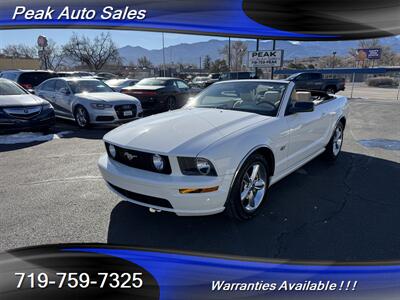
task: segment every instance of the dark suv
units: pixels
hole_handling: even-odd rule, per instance
[[[26,89],[31,91],[33,89],[44,81],[50,78],[57,77],[57,73],[51,71],[41,70],[8,70],[0,73],[0,77],[11,80],[17,83]]]
[[[257,79],[256,74],[253,72],[229,72],[225,73],[222,73],[220,77],[220,79],[221,81],[226,80],[251,79]]]

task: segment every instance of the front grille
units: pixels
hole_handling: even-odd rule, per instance
[[[132,200],[144,203],[150,205],[152,205],[160,207],[173,209],[173,208],[169,201],[165,199],[140,194],[123,189],[119,187],[115,186],[108,182],[111,188],[112,188],[122,195]]]
[[[114,145],[116,152],[116,156],[114,159],[111,155],[109,151],[109,144],[105,142],[107,152],[109,157],[114,160],[125,165],[135,168],[163,174],[171,174],[172,172],[169,160],[167,156],[161,155],[164,161],[164,166],[163,170],[159,171],[154,167],[153,162],[153,153],[149,153],[145,152],[122,148]]]
[[[114,119],[114,117],[112,116],[97,116],[96,119],[96,121],[102,121],[100,122],[107,121],[113,121]]]
[[[132,104],[126,104],[122,105],[117,105],[114,107],[117,115],[119,119],[126,119],[136,117],[137,109],[136,105]],[[130,115],[124,115],[124,112],[129,112],[129,111],[133,113]]]
[[[31,107],[24,107],[6,108],[2,109],[9,115],[14,117],[18,119],[30,119],[40,114],[42,109],[42,107],[40,106],[35,106]]]

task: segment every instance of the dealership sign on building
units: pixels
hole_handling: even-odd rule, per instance
[[[381,58],[381,48],[369,48],[367,49],[357,49],[357,59],[362,61],[366,59],[370,59],[372,60]]]
[[[276,67],[281,67],[283,64],[283,50],[265,50],[261,51],[249,51],[249,67],[267,68]]]

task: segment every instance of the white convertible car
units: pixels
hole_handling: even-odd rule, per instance
[[[126,124],[110,132],[104,137],[107,153],[101,157],[98,163],[101,173],[111,190],[127,201],[159,210],[173,212],[180,216],[207,215],[227,211],[229,215],[242,220],[248,219],[255,215],[267,199],[268,191],[270,186],[322,153],[328,159],[332,161],[338,157],[342,144],[348,106],[346,98],[315,91],[296,91],[292,82],[272,80],[241,80],[215,83],[192,99],[184,108],[152,116]]]

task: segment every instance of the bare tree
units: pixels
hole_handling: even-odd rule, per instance
[[[84,36],[80,36],[74,33],[67,44],[63,46],[63,50],[67,57],[71,59],[76,62],[84,64],[91,70],[100,70],[104,65],[108,63],[112,63],[119,64],[121,61],[118,50],[109,33],[106,34],[102,33],[98,36],[97,36],[92,40],[89,38]]]
[[[42,68],[47,67],[49,69],[57,71],[59,70],[67,64],[66,59],[66,55],[62,47],[58,46],[53,40],[49,39],[48,41],[48,45],[45,49],[44,52],[41,47],[37,46],[36,47],[38,53],[42,53],[39,56],[42,62]]]
[[[227,72],[229,69],[225,60],[222,60],[218,59],[211,63],[210,70],[210,72],[213,73]]]
[[[11,44],[6,46],[6,47],[2,49],[2,54],[9,57],[16,58],[33,58],[37,57],[37,51],[35,47],[28,46],[23,44]]]
[[[138,67],[143,68],[151,68],[153,65],[149,59],[145,56],[138,58],[138,64],[137,62]]]
[[[231,45],[231,50],[230,52],[231,56],[232,68],[234,71],[238,71],[242,70],[243,62],[244,58],[247,53],[247,44],[241,41],[234,41]],[[220,54],[222,54],[227,62],[228,60],[229,62],[229,46],[225,44],[225,47],[220,50]]]
[[[208,55],[206,55],[204,59],[203,67],[205,70],[209,70],[211,67],[211,63],[212,61],[210,56]]]

